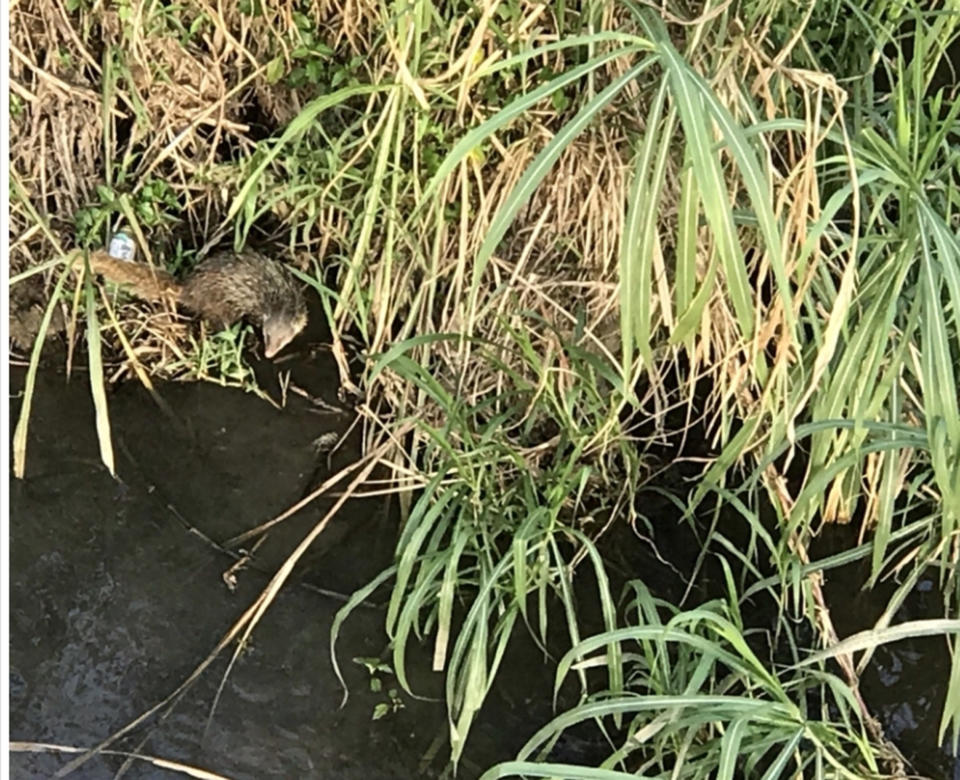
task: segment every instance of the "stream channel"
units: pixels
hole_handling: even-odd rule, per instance
[[[167,697],[205,658],[254,600],[289,552],[328,510],[334,498],[322,497],[274,528],[230,589],[224,577],[235,561],[215,544],[267,521],[301,499],[360,452],[355,433],[328,459],[313,448],[318,437],[347,432],[353,414],[332,412],[293,394],[282,412],[252,395],[203,383],[162,385],[159,390],[175,419],[163,415],[142,387],[127,381],[109,395],[117,478],[111,478],[99,460],[90,388],[80,372],[66,383],[61,372],[48,367],[38,374],[28,445],[26,477],[11,481],[10,739],[85,749],[97,744]],[[346,622],[337,651],[351,694],[345,705],[330,660],[330,627],[343,598],[390,563],[397,531],[395,516],[381,497],[350,500],[314,544],[261,622],[228,676],[212,716],[211,709],[234,646],[229,647],[164,718],[153,718],[111,747],[192,765],[233,779],[312,778],[357,779],[441,777],[446,759],[446,715],[442,703],[400,694],[404,707],[377,721],[371,716],[396,681],[387,674],[379,692],[372,690],[370,673],[352,658],[379,656],[384,650],[383,611],[376,605],[358,608]],[[865,682],[866,697],[916,769],[927,777],[960,779],[960,764],[935,742],[948,664],[940,642],[886,645]],[[551,717],[552,668],[524,637],[516,637],[487,706],[473,729],[457,777],[471,780],[498,761],[510,759],[528,737]],[[122,756],[98,754],[69,775],[78,778],[145,778],[185,776],[140,760],[123,769]],[[50,778],[76,754],[26,748],[10,755],[12,778]],[[293,365],[293,382],[333,407],[338,405],[333,362]],[[551,759],[587,762],[605,757],[605,745],[571,735],[557,746]],[[408,666],[415,692],[440,696],[439,675],[430,675],[428,646],[411,654]],[[841,634],[849,634],[885,602],[861,593],[839,617]],[[909,606],[915,618],[936,606],[936,585],[928,582]],[[11,368],[11,420],[19,415],[25,371]],[[859,574],[855,569],[832,578],[840,593],[856,593]],[[636,577],[635,555],[610,564]],[[667,543],[677,554],[689,545]],[[607,544],[622,557],[625,545]]]

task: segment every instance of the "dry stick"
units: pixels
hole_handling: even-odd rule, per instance
[[[372,455],[365,457],[346,466],[324,482],[312,492],[279,515],[268,521],[256,527],[231,538],[222,543],[223,548],[229,549],[265,532],[274,526],[288,518],[317,498],[363,464],[372,457],[379,457],[379,450]]]
[[[174,424],[182,425],[182,423],[173,411],[156,390],[137,357],[130,342],[119,325],[115,312],[103,287],[99,286],[101,298],[106,309],[129,362],[142,385],[148,392],[156,405]]]
[[[208,771],[197,767],[166,759],[134,752],[107,750],[102,752],[107,755],[125,756],[130,760],[141,760],[152,764],[157,767],[172,770],[202,780],[231,780],[225,776]],[[85,748],[47,743],[27,742],[11,742],[9,748],[11,752],[37,753],[42,752],[74,753],[83,752]]]
[[[86,46],[79,37],[71,21],[67,12],[62,3],[58,2],[55,5],[62,20],[62,24],[61,29],[66,30],[68,34],[72,39],[77,49],[83,58],[90,66],[97,75],[102,75],[102,70],[98,61],[91,55]]]
[[[364,481],[393,442],[388,440],[366,457],[367,463],[361,472],[352,480],[344,494],[340,497],[285,561],[261,594],[255,605],[256,611],[249,620],[223,675],[212,705],[201,741],[205,741],[223,690],[232,669],[244,648],[254,628],[275,598],[290,575],[298,561],[331,520],[350,497],[354,489]]]
[[[162,717],[166,717],[180,698],[247,625],[252,629],[274,597],[295,563],[349,496],[349,492],[338,501],[291,555],[254,603],[242,615],[217,644],[215,648],[171,694],[97,745],[61,768],[53,777],[61,778],[71,773],[165,707],[169,707]],[[393,442],[387,441],[364,458],[341,471],[342,476],[366,461],[367,465],[362,474],[351,483],[352,488],[366,477]],[[320,494],[319,489],[279,517],[286,517]],[[248,630],[239,644],[238,653],[249,636]]]

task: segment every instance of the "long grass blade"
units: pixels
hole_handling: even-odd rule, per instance
[[[90,374],[90,386],[96,414],[96,427],[101,459],[112,476],[116,476],[111,437],[111,429],[108,404],[106,394],[101,351],[100,325],[97,310],[97,302],[92,281],[92,274],[89,264],[89,258],[84,258],[86,270],[84,277],[87,323],[88,359]]]
[[[41,355],[51,321],[54,309],[59,303],[62,291],[79,253],[75,253],[66,261],[46,305],[39,329],[34,341],[25,381],[21,407],[12,442],[13,464],[14,476],[20,480],[25,476],[27,439],[37,372]]]

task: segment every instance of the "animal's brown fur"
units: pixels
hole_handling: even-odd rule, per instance
[[[92,253],[90,260],[92,270],[110,281],[125,287],[134,295],[145,300],[156,301],[168,297],[216,326],[226,327],[247,316],[262,328],[266,357],[272,357],[290,342],[305,326],[307,319],[306,304],[300,287],[283,265],[256,252],[246,251],[241,253],[219,252],[202,261],[181,283],[170,274],[142,264],[116,259],[103,252]]]

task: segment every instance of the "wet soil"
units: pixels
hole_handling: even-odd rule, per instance
[[[47,297],[41,277],[35,276],[24,280],[10,289],[10,307],[7,332],[14,348],[27,353],[32,347],[42,323]],[[60,307],[55,307],[52,312],[50,324],[45,336],[48,340],[60,336],[65,331],[66,322]]]

